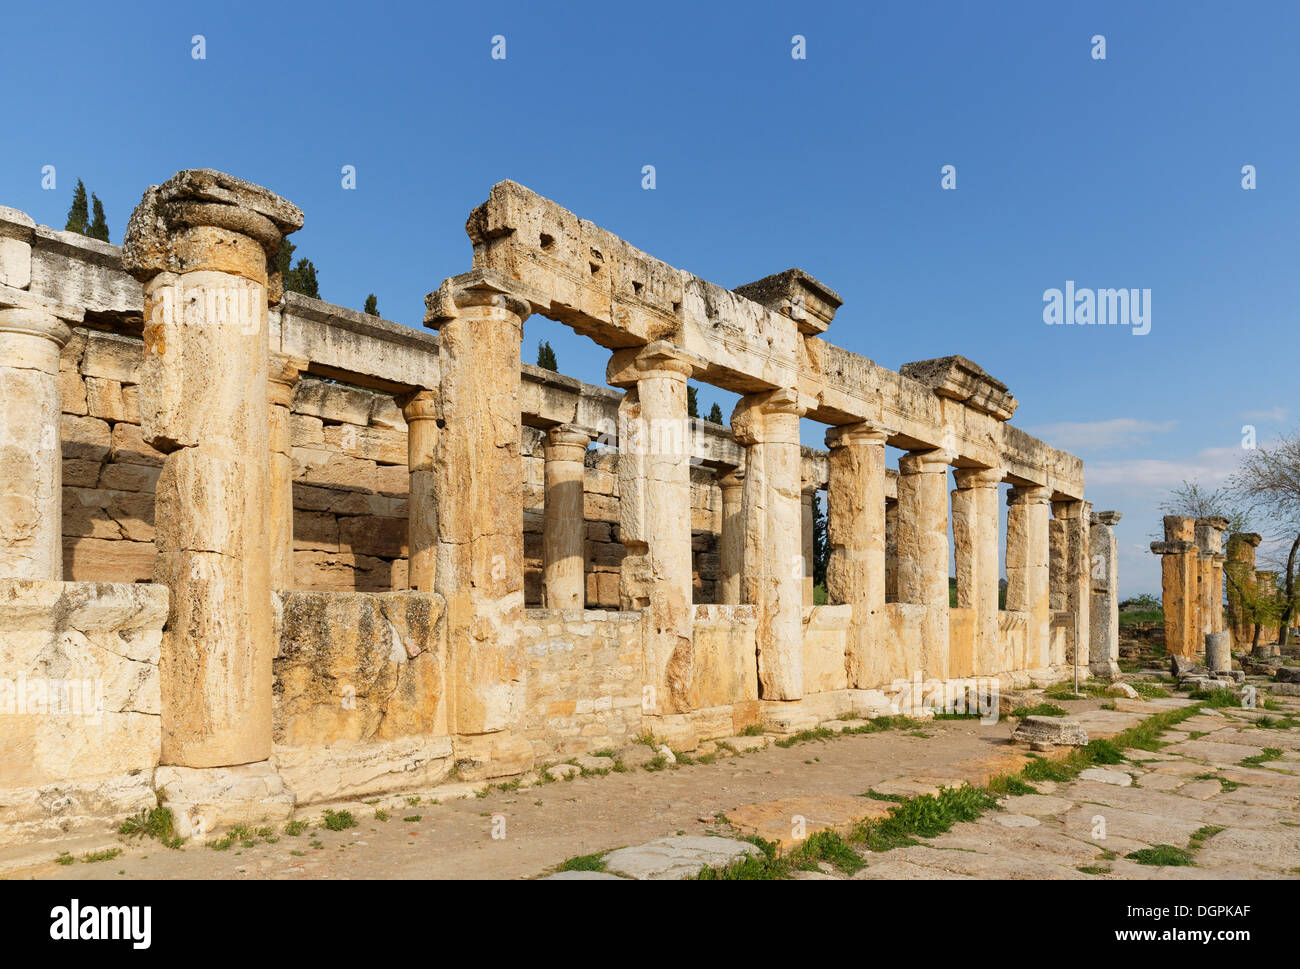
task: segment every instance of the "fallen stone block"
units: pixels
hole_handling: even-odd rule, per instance
[[[663,838],[638,846],[615,850],[605,857],[607,872],[642,880],[683,880],[696,874],[707,865],[716,868],[724,867],[736,861],[761,854],[760,849],[747,842],[724,838],[688,835]]]
[[[1042,743],[1064,746],[1081,746],[1088,743],[1088,737],[1084,728],[1077,720],[1060,717],[1028,716],[1021,721],[1012,736],[1013,741],[1027,744]]]

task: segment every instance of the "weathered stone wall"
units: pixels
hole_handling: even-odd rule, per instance
[[[168,589],[154,584],[112,584],[0,579],[0,845],[51,838],[155,805],[153,770],[158,763],[161,734],[159,658],[163,627],[168,611]]]
[[[527,674],[527,699],[522,732],[539,760],[563,760],[575,754],[624,746],[640,732],[642,716],[642,629],[640,613],[599,610],[572,611],[527,609],[522,634]]]
[[[300,804],[336,797],[362,797],[435,784],[453,769],[445,694],[445,638],[442,597],[426,592],[363,593],[320,591],[296,591],[279,594],[279,648],[273,663],[274,687],[273,756],[278,770]]]

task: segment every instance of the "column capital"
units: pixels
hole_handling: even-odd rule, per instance
[[[955,468],[954,473],[957,489],[964,490],[982,488],[996,488],[1001,484],[1006,472],[1000,468]]]
[[[1046,505],[1050,503],[1051,489],[1045,486],[1037,485],[1015,485],[1008,491],[1007,502],[1008,506],[1033,505]]]
[[[271,405],[290,407],[292,403],[293,392],[302,374],[308,367],[309,361],[304,358],[272,352],[268,357],[268,380],[271,387]]]
[[[1186,553],[1195,549],[1195,542],[1185,541],[1166,541],[1162,542],[1152,542],[1150,546],[1152,552],[1159,555],[1176,555]]]
[[[954,452],[942,449],[933,449],[924,451],[911,451],[902,456],[899,460],[899,471],[900,475],[924,473],[946,473],[955,456]]]
[[[1221,516],[1208,516],[1204,517],[1198,517],[1195,521],[1195,525],[1201,527],[1208,527],[1221,532],[1226,530],[1229,526],[1230,522],[1228,518]]]
[[[1172,515],[1163,516],[1164,538],[1166,542],[1194,541],[1195,520],[1192,516]]]
[[[428,389],[419,389],[402,397],[399,402],[404,418],[408,424],[423,420],[437,420],[440,416],[440,398],[437,391]]]
[[[444,279],[439,289],[426,296],[425,327],[438,330],[453,320],[468,316],[481,317],[488,314],[465,314],[465,310],[495,310],[514,316],[520,329],[531,312],[531,304],[517,293],[512,280],[492,270],[474,270],[468,273]]]
[[[268,282],[272,301],[279,300],[278,274],[272,263],[285,236],[301,228],[305,219],[300,208],[263,187],[212,169],[179,171],[160,186],[149,186],[131,216],[123,239],[122,268],[143,283],[163,272],[186,273],[201,270],[216,270]],[[250,245],[231,244],[231,233],[250,241]]]
[[[780,388],[741,397],[735,408],[730,422],[733,434],[738,443],[748,446],[764,443],[798,443],[798,420],[815,404],[815,400],[793,388]],[[793,420],[778,420],[789,417]]]
[[[715,476],[719,486],[724,492],[734,489],[743,489],[744,472],[743,468],[726,467],[715,470]]]
[[[574,424],[562,424],[551,427],[544,433],[543,447],[546,460],[570,460],[581,461],[592,438],[592,433],[586,429]]]
[[[1119,523],[1122,517],[1122,512],[1110,510],[1093,512],[1090,517],[1090,523],[1093,525],[1099,525],[1113,526]]]
[[[898,429],[869,421],[863,421],[855,423],[831,427],[826,431],[825,440],[827,447],[833,449],[839,447],[854,445],[883,445],[887,443],[888,438],[899,433]]]
[[[659,340],[643,346],[618,350],[613,353],[607,366],[607,382],[616,387],[631,387],[641,380],[654,377],[666,377],[684,382],[695,373],[706,368],[706,360],[666,341]]]
[[[1052,500],[1051,506],[1054,519],[1062,520],[1072,520],[1081,519],[1090,522],[1091,514],[1091,503],[1081,499],[1067,499],[1065,500]]]
[[[0,334],[11,333],[42,338],[50,341],[60,348],[66,344],[71,336],[71,330],[68,325],[55,315],[47,311],[33,308],[11,307],[0,306]]]

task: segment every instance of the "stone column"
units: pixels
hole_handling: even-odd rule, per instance
[[[520,772],[532,766],[531,746],[512,730],[523,714],[524,671],[520,633],[524,607],[522,465],[520,451],[520,340],[530,304],[511,294],[509,281],[490,271],[476,271],[448,280],[426,298],[425,325],[439,331],[440,403],[443,421],[434,464],[434,498],[438,532],[435,589],[446,599],[448,711],[457,762],[463,775],[480,778]]]
[[[1164,516],[1164,541],[1150,544],[1152,552],[1162,556],[1162,594],[1167,654],[1194,659],[1201,651],[1204,642],[1200,632],[1197,586],[1199,570],[1199,555],[1194,542],[1194,519],[1187,516]]]
[[[1229,524],[1228,519],[1220,516],[1209,516],[1195,519],[1195,539],[1199,555],[1199,596],[1198,607],[1201,636],[1221,631],[1225,628],[1223,613],[1223,535]]]
[[[666,342],[658,341],[647,346],[614,352],[606,371],[609,383],[628,389],[619,405],[619,440],[620,536],[626,550],[620,574],[621,608],[641,610],[647,613],[643,712],[653,715],[681,713],[694,709],[693,584],[690,483],[690,426],[687,414],[687,379],[703,362]]]
[[[1254,623],[1247,614],[1247,601],[1252,600],[1257,593],[1257,580],[1255,568],[1256,549],[1263,539],[1258,533],[1233,533],[1229,538],[1224,566],[1228,607],[1230,614],[1230,628],[1234,646],[1239,652],[1250,649],[1253,641]]]
[[[756,605],[760,698],[769,701],[796,701],[803,696],[802,593],[801,462],[799,419],[807,409],[796,390],[782,389],[741,397],[730,421],[736,440],[746,448],[746,467],[743,492],[743,511],[746,533],[742,589],[744,601]]]
[[[434,390],[422,389],[403,398],[401,404],[408,431],[408,461],[409,483],[408,518],[408,589],[430,592],[434,591],[436,580],[436,563],[438,547],[438,522],[436,498],[436,463],[439,432],[440,407],[437,394]]]
[[[897,564],[897,545],[898,503],[897,498],[887,498],[885,512],[886,572],[886,602],[898,602]]]
[[[741,603],[741,584],[745,536],[742,510],[743,470],[729,468],[718,472],[717,477],[722,499],[722,512],[718,585],[718,599],[721,604],[737,605]]]
[[[814,503],[816,499],[817,487],[815,482],[811,484],[805,481],[801,489],[801,542],[803,571],[802,590],[802,602],[804,607],[812,607],[815,599],[815,580],[814,569],[815,553],[814,530]]]
[[[270,533],[272,589],[289,590],[294,587],[293,504],[293,473],[291,427],[291,412],[294,393],[301,372],[306,369],[308,361],[276,353],[271,355],[269,363],[269,412],[270,486],[269,501],[271,522]]]
[[[550,609],[583,610],[585,598],[584,546],[585,542],[584,490],[584,460],[590,437],[588,432],[574,425],[565,424],[548,429],[544,439],[543,603]]]
[[[1006,564],[1007,587],[1006,608],[1010,611],[1027,613],[1027,618],[1025,669],[1035,670],[1046,676],[1051,663],[1050,650],[1050,594],[1049,511],[1050,489],[1041,485],[1014,486],[1008,493]]]
[[[7,298],[0,286],[0,578],[61,580],[63,575],[62,528],[61,398],[59,382],[59,351],[72,335],[68,326],[55,315],[28,302],[26,294],[16,290]]]
[[[918,653],[909,658],[909,668],[902,674],[909,677],[919,668],[926,678],[947,679],[949,674],[949,611],[948,468],[953,455],[945,449],[906,453],[899,461],[898,497],[898,594],[900,602],[924,605],[926,609]]]
[[[160,658],[162,751],[155,782],[166,787],[174,808],[189,818],[184,806],[202,803],[216,785],[226,818],[254,811],[269,817],[293,804],[266,763],[271,750],[273,627],[272,620],[270,407],[268,397],[268,298],[278,301],[280,280],[271,268],[284,235],[302,227],[302,211],[265,189],[215,171],[181,171],[161,186],[151,186],[133,213],[124,236],[123,267],[144,284],[144,358],[139,386],[144,441],[166,454],[156,488],[156,579],[170,588],[170,612]],[[192,768],[232,768],[216,775]]]
[[[1052,559],[1053,575],[1052,592],[1060,595],[1060,610],[1066,617],[1081,676],[1086,677],[1090,668],[1090,629],[1091,580],[1090,541],[1091,503],[1080,500],[1051,502],[1053,535],[1060,535],[1059,564],[1054,549]],[[1063,673],[1071,672],[1075,658],[1067,652],[1053,658]]]
[[[998,488],[1004,474],[1001,469],[956,469],[956,487],[951,496],[955,550],[958,607],[972,610],[974,618],[972,654],[963,664],[950,663],[950,676],[993,676],[1005,670],[1000,645],[999,609]]]
[[[864,422],[828,429],[825,440],[829,449],[828,523],[829,559],[827,570],[828,600],[853,606],[846,655],[848,679],[851,689],[872,689],[886,684],[896,675],[904,675],[901,658],[891,655],[885,628],[886,560],[885,444],[894,430]]]
[[[1117,661],[1119,653],[1117,545],[1114,527],[1122,518],[1119,511],[1102,511],[1091,515],[1089,536],[1090,558],[1091,598],[1089,616],[1090,633],[1089,654],[1089,670],[1094,677],[1110,680],[1116,679],[1120,674]]]

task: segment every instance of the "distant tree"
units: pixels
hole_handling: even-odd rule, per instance
[[[725,421],[719,405],[715,400],[710,410],[706,419],[710,422],[720,426],[725,426]]]
[[[1223,517],[1229,520],[1228,533],[1248,530],[1247,514],[1239,505],[1236,495],[1229,488],[1211,489],[1204,488],[1196,482],[1183,481],[1179,486],[1174,487],[1159,507],[1163,514],[1187,516],[1195,518],[1212,517]]]
[[[89,237],[108,242],[110,234],[102,202],[92,193],[91,197],[93,212],[93,217],[86,233]]]
[[[688,417],[693,418],[699,418],[698,401],[697,397],[698,393],[697,388],[688,385],[687,392],[687,401]]]
[[[827,516],[822,510],[820,501],[814,495],[813,506],[813,569],[814,585],[825,585],[830,552],[827,525]]]
[[[536,365],[541,368],[558,373],[558,364],[555,352],[548,341],[539,341]]]
[[[286,279],[291,271],[292,259],[293,254],[296,248],[295,244],[285,238],[282,241],[277,254],[277,264],[278,270],[282,277]]]
[[[298,292],[310,297],[320,299],[316,269],[310,260],[304,258],[299,260],[292,270],[284,276],[284,290]]]
[[[67,218],[65,230],[82,234],[86,234],[90,223],[90,217],[86,190],[83,182],[79,178],[74,193],[74,197]]]
[[[376,296],[372,293],[367,296],[364,305],[364,313],[374,316],[379,316]]]
[[[1228,486],[1232,494],[1250,508],[1252,515],[1267,523],[1273,538],[1289,549],[1284,562],[1278,562],[1282,572],[1280,589],[1268,591],[1279,625],[1279,645],[1286,646],[1289,640],[1289,630],[1297,611],[1300,558],[1300,433],[1280,436],[1276,444],[1250,451],[1238,469],[1229,479]]]

